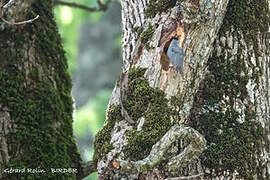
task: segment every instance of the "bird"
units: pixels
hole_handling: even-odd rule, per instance
[[[173,38],[171,42],[170,43],[169,47],[167,51],[167,55],[170,61],[173,66],[174,67],[182,73],[184,57],[183,47],[182,49],[179,45],[179,40],[177,38]]]

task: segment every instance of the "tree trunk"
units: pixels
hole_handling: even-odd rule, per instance
[[[228,0],[207,1],[209,0],[176,1],[160,0],[156,1],[136,0],[132,1],[122,0],[123,42],[123,71],[115,87],[108,107],[106,123],[102,130],[96,135],[94,160],[96,164],[100,179],[161,179],[176,178],[213,179],[217,178],[234,179],[269,179],[270,168],[269,161],[269,123],[270,115],[269,62],[269,2],[265,0],[248,0],[242,1]],[[184,61],[183,68],[179,70],[172,66],[167,55],[168,48],[173,37],[178,37],[179,45],[184,51]]]
[[[4,15],[5,19],[11,22],[23,21],[34,17],[38,14],[41,17],[32,23],[28,23],[21,25],[11,25],[1,22],[0,39],[0,118],[0,179],[76,179],[80,179],[81,173],[80,157],[77,150],[72,131],[72,116],[73,110],[72,106],[73,102],[70,94],[71,90],[71,83],[70,78],[67,72],[67,63],[56,25],[53,18],[52,9],[52,1],[44,1],[38,0],[31,4],[30,1],[16,1]],[[55,168],[65,168],[69,172],[61,173],[61,170]],[[58,171],[54,174],[51,168]]]

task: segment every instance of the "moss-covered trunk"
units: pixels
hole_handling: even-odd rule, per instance
[[[11,21],[21,21],[33,18],[38,14],[40,18],[32,23],[20,25],[10,25],[0,22],[0,127],[0,179],[61,179],[79,179],[81,175],[81,170],[80,159],[73,136],[72,125],[72,114],[73,110],[71,94],[71,81],[67,71],[67,64],[61,41],[54,19],[52,12],[52,1],[35,0],[33,4],[29,4],[30,1],[17,1],[15,5],[10,7],[13,12],[7,13],[5,18]],[[64,168],[69,171],[63,173]]]
[[[270,76],[270,50],[269,21],[270,23],[269,2],[266,0],[260,0],[254,1],[248,0],[244,1],[230,0],[226,15],[214,45],[214,49],[211,56],[208,61],[208,72],[204,80],[200,83],[200,88],[194,102],[190,120],[191,125],[205,136],[208,145],[201,158],[202,164],[205,170],[204,173],[206,178],[221,177],[240,179],[270,179],[270,166],[269,161],[270,145],[269,141],[270,135],[270,88],[269,84]]]
[[[100,179],[120,178],[129,179],[157,179],[178,178],[213,179],[217,178],[234,179],[269,179],[270,168],[269,159],[269,117],[270,101],[269,94],[270,90],[269,83],[270,75],[269,62],[269,2],[265,0],[232,0],[228,1],[224,0],[213,1],[203,0],[192,0],[176,1],[160,0],[156,1],[136,0],[132,1],[122,0],[123,40],[123,71],[113,93],[108,107],[106,124],[96,137],[94,158]],[[184,52],[184,61],[182,70],[177,70],[171,63],[167,55],[167,51],[173,37],[178,37],[179,46]]]

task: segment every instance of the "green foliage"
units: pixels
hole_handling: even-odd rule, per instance
[[[93,138],[102,127],[105,119],[105,115],[106,109],[111,93],[111,91],[105,90],[99,93],[94,99],[90,101],[84,106],[76,111],[75,119],[73,125],[74,133],[76,137],[80,138],[87,137],[92,136]],[[91,145],[88,151],[87,156],[90,156],[86,159],[92,159],[94,150],[89,140],[89,145]],[[83,179],[86,180],[96,180],[97,178],[97,173],[92,173],[92,174],[85,178]]]
[[[128,139],[128,144],[125,146],[124,151],[126,158],[133,160],[143,159],[145,157],[149,154],[152,147],[169,129],[171,127],[170,116],[170,110],[168,106],[168,101],[165,97],[165,94],[159,89],[150,87],[147,80],[143,77],[145,69],[138,68],[136,69],[131,69],[129,73],[129,77],[128,88],[127,96],[128,98],[124,105],[132,119],[136,121],[141,117],[145,118],[144,124],[141,131],[132,130],[127,133]]]
[[[100,92],[97,96],[86,105],[76,111],[76,114],[75,119],[73,124],[74,130],[75,135],[78,137],[84,136],[90,133],[94,136],[102,126],[104,122],[105,118],[105,113],[106,109],[111,93],[111,91],[105,90]]]
[[[64,48],[67,53],[68,64],[69,70],[68,68],[70,75],[73,72],[76,64],[76,60],[78,53],[77,43],[79,36],[78,38],[79,32],[78,34],[79,26],[83,23],[81,22],[85,22],[98,23],[100,19],[104,14],[104,12],[95,12],[91,13],[74,8],[70,8],[65,6],[56,6],[54,10],[55,15],[57,24],[62,38],[64,43]],[[97,1],[82,0],[78,0],[77,3],[83,4],[87,6],[95,6],[97,5]]]

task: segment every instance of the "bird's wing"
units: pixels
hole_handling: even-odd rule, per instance
[[[180,53],[181,51],[181,49],[177,47],[174,47],[170,50],[175,53]]]

